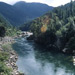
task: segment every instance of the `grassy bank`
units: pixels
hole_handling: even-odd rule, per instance
[[[11,75],[12,70],[10,69],[12,68],[8,68],[5,63],[5,61],[7,61],[9,57],[9,54],[6,52],[0,52],[0,75]]]
[[[12,69],[13,68],[9,68],[6,64],[5,62],[9,60],[10,54],[9,52],[11,48],[11,45],[9,44],[2,44],[1,48],[2,46],[2,50],[0,52],[0,75],[11,75]]]
[[[2,47],[3,51],[8,52],[11,50],[12,50],[12,44],[10,43],[6,43],[8,44],[3,44]]]
[[[12,43],[11,42],[3,44],[2,44],[1,48],[2,46],[2,49],[0,53],[0,75],[20,75],[18,71],[18,69],[16,65],[17,58],[17,54],[15,52],[12,48]]]

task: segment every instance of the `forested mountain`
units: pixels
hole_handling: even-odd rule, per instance
[[[14,27],[10,24],[11,23],[7,21],[5,17],[1,14],[0,15],[0,37],[9,36],[15,36],[19,30],[16,30],[18,29]]]
[[[22,11],[21,12],[25,14],[28,19],[35,19],[33,18],[38,17],[42,15],[48,11],[53,9],[53,7],[51,7],[45,4],[37,3],[28,3],[21,1],[19,2],[18,2],[15,4],[13,5]]]
[[[9,26],[10,27],[11,26],[10,22],[7,21],[5,17],[1,14],[0,15],[0,26],[8,27]]]
[[[71,0],[71,2],[65,5],[66,6],[61,6],[53,9],[53,11],[49,12],[44,15],[40,17],[25,25],[25,26],[28,25],[29,25],[30,29],[34,34],[34,38],[35,42],[37,42],[39,44],[44,45],[44,47],[48,48],[50,50],[56,49],[54,50],[62,51],[66,53],[71,53],[75,52],[74,49],[75,51],[75,0],[73,3]],[[24,28],[23,29],[24,31]]]
[[[17,15],[21,15],[22,14],[18,11],[20,10],[18,10],[12,6],[8,4],[1,2],[0,3],[0,12],[10,23],[14,25],[15,24],[17,24],[18,20],[17,18],[21,18]],[[17,13],[17,14],[16,15],[16,13]]]
[[[18,25],[24,24],[24,23],[34,19],[34,18],[38,17],[42,15],[48,11],[53,9],[54,8],[45,4],[37,3],[28,3],[21,1],[19,2],[15,3],[17,4],[11,5],[7,4],[2,2],[0,2],[0,12],[11,24],[15,26],[20,26]]]
[[[55,10],[51,11],[55,13],[56,14],[54,11],[55,11],[60,14],[62,14],[57,16],[61,18],[63,17],[64,19],[70,15],[71,13],[71,7],[69,6],[71,6],[69,2],[68,4],[67,4],[63,6],[63,5],[56,8],[53,9]],[[28,30],[29,30],[31,24],[35,23],[33,22],[37,20],[38,23],[38,19],[43,17],[47,14],[50,14],[51,12],[49,10],[49,12],[44,15],[43,15],[40,17],[39,17],[36,19],[30,22],[23,24],[20,28],[20,29],[25,31]],[[73,5],[73,9],[75,11],[74,7]],[[74,1],[73,4],[74,5],[75,3]],[[73,13],[74,15],[74,11]],[[68,12],[68,10],[69,10],[69,11]],[[64,13],[64,14],[63,15],[63,13]],[[50,15],[48,15],[48,16],[49,16]]]

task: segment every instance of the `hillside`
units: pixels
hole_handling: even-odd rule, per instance
[[[19,30],[16,30],[18,29],[14,27],[9,23],[11,22],[8,22],[6,18],[1,14],[0,15],[0,37],[9,36],[15,36]]]
[[[35,18],[40,16],[44,14],[48,11],[53,9],[54,8],[45,4],[37,3],[26,3],[22,1],[18,2],[16,4],[12,5],[7,4],[2,2],[0,2],[0,12],[11,24],[15,26],[20,26],[18,25],[24,24],[24,23],[34,19]]]
[[[10,22],[7,21],[5,17],[1,14],[0,15],[0,26],[3,25],[4,27],[8,27],[9,26],[10,27],[11,26]]]
[[[75,49],[75,12],[74,14],[75,10],[75,2],[72,2],[65,5],[66,6],[61,6],[54,9],[53,11],[49,12],[42,16],[36,19],[31,22],[26,24],[26,25],[23,25],[27,27],[28,24],[29,27],[28,27],[34,34],[34,38],[35,42],[38,42],[36,43],[43,45],[41,46],[45,45],[43,46],[47,48],[50,50],[54,50],[54,49],[58,51],[61,51],[67,53],[73,53]],[[20,28],[24,30],[24,26],[23,28]]]

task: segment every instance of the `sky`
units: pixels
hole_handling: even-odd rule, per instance
[[[38,2],[48,4],[50,6],[54,6],[55,7],[66,4],[67,3],[71,1],[72,0],[0,0],[0,1],[5,2],[9,4],[13,4],[19,1],[32,2]]]

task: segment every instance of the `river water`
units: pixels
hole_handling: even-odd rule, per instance
[[[63,55],[65,54],[58,53],[54,52],[56,53],[47,52],[47,50],[44,50],[46,49],[40,47],[34,43],[32,42],[34,41],[28,41],[24,38],[18,38],[20,39],[16,39],[16,43],[12,45],[14,49],[18,54],[18,59],[17,63],[16,63],[18,67],[20,72],[22,72],[26,75],[75,75],[75,66],[73,65],[72,58],[71,56]]]

